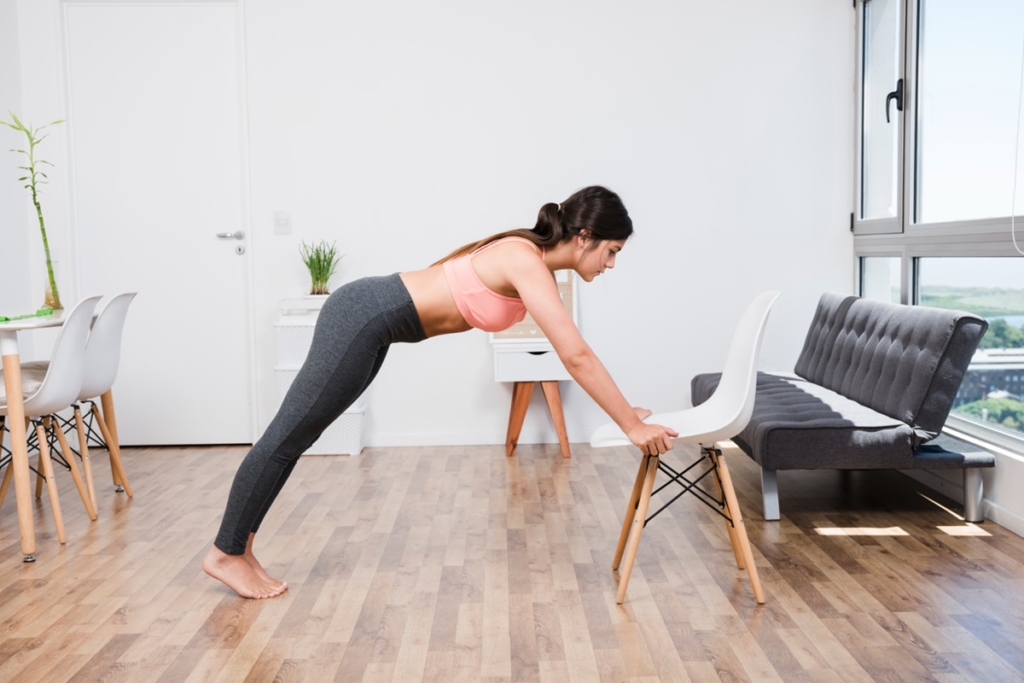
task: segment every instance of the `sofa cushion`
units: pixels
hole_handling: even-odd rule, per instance
[[[786,376],[759,372],[757,376],[756,397],[752,417],[746,429],[733,441],[765,469],[880,469],[913,467],[914,432],[907,424],[860,404],[833,391],[796,376]],[[691,382],[692,402],[696,406],[707,400],[718,386],[721,373],[696,375]]]
[[[918,306],[905,306],[827,293],[821,297],[795,369],[797,375],[913,427],[915,447],[939,434],[948,415],[971,358],[987,327],[986,321],[969,313]]]

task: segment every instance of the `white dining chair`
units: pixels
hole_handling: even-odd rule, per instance
[[[124,469],[117,437],[112,423],[113,403],[111,390],[118,373],[123,332],[129,306],[137,293],[129,292],[116,295],[102,301],[95,316],[87,341],[84,372],[81,388],[71,406],[74,412],[74,420],[61,420],[64,430],[74,429],[77,434],[79,449],[77,453],[82,461],[88,491],[95,508],[97,503],[89,449],[90,440],[94,446],[108,448],[112,476],[116,491],[123,491],[132,498],[133,492]],[[23,373],[38,376],[45,372],[48,364],[44,361],[23,364]],[[102,408],[96,405],[96,399],[101,397]],[[67,457],[73,457],[74,450]]]
[[[84,372],[86,344],[95,307],[101,296],[84,298],[68,313],[56,339],[51,357],[44,374],[22,373],[22,387],[26,422],[32,425],[38,449],[39,469],[35,472],[46,480],[59,542],[66,543],[66,535],[50,455],[48,430],[52,429],[66,454],[71,452],[62,430],[49,418],[53,414],[70,407],[80,393]],[[73,458],[68,458],[73,479],[91,520],[97,517],[95,508]],[[0,487],[0,504],[5,496],[12,477],[13,467],[8,466]],[[7,417],[7,391],[0,386],[1,396],[0,415]]]
[[[679,433],[674,443],[697,444],[700,448],[700,458],[680,471],[664,463],[658,455],[643,455],[634,483],[612,565],[613,570],[621,567],[616,603],[623,602],[643,529],[647,523],[685,493],[690,493],[713,509],[725,519],[737,567],[747,571],[757,603],[764,603],[764,596],[728,468],[717,443],[737,436],[748,424],[753,411],[759,351],[769,313],[780,292],[770,291],[758,295],[749,305],[741,318],[733,336],[718,389],[705,403],[690,409],[650,416],[645,421],[670,427]],[[597,429],[591,436],[591,447],[630,446],[631,442],[617,425],[610,423]],[[671,484],[679,485],[683,490],[648,517],[651,497]],[[659,469],[671,478],[655,491],[654,483]],[[712,493],[701,483],[709,477],[717,489]],[[692,474],[698,467],[705,468]]]

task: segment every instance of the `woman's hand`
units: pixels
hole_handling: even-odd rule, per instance
[[[661,455],[675,447],[672,438],[678,436],[678,432],[661,425],[640,422],[632,428],[626,434],[630,441],[639,448],[644,455]]]

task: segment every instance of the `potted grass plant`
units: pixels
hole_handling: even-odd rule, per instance
[[[329,294],[329,282],[334,273],[343,255],[338,254],[336,244],[322,240],[309,246],[303,241],[300,251],[301,257],[309,272],[311,281],[310,295],[317,296],[324,296]]]
[[[4,125],[24,134],[28,143],[28,149],[13,149],[9,151],[23,154],[27,159],[28,166],[19,166],[18,169],[28,174],[18,179],[30,193],[35,208],[44,250],[47,274],[43,308],[56,310],[63,309],[60,298],[53,267],[44,219],[39,198],[40,185],[47,183],[47,175],[39,167],[53,165],[49,162],[35,157],[36,148],[49,134],[41,134],[44,129],[62,123],[64,120],[58,120],[36,129],[22,123],[13,113],[8,111],[13,122],[0,120],[0,124]]]

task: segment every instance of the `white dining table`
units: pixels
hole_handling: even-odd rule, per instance
[[[22,553],[26,562],[35,561],[35,538],[32,496],[27,448],[24,402],[21,386],[21,371],[18,335],[20,331],[57,327],[64,324],[67,313],[66,309],[43,316],[0,322],[0,348],[7,401],[7,426],[12,438],[11,446],[13,475]]]

